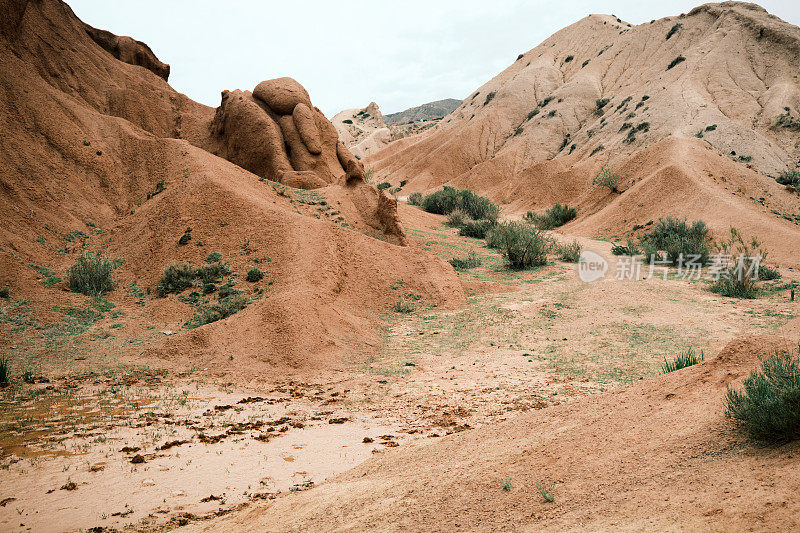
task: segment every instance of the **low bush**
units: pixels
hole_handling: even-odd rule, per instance
[[[218,252],[210,252],[206,259],[206,262],[210,263],[219,262],[222,258],[222,254]]]
[[[245,308],[248,302],[245,298],[238,294],[234,294],[220,299],[206,306],[202,306],[189,322],[186,323],[186,327],[191,329],[226,318],[236,313]]]
[[[542,229],[550,230],[562,226],[576,217],[577,211],[575,208],[564,205],[558,203],[547,209],[543,214],[534,213],[529,211],[525,216],[526,220],[531,223]]]
[[[669,70],[686,60],[686,58],[680,55],[673,59],[667,67],[666,70]]]
[[[417,206],[421,206],[423,201],[423,196],[420,192],[416,192],[411,194],[410,194],[408,198],[408,204]]]
[[[718,277],[711,286],[710,290],[723,296],[747,299],[756,298],[760,292],[757,273],[760,267],[760,261],[766,259],[767,253],[762,247],[760,242],[754,238],[749,241],[745,241],[741,233],[736,228],[731,228],[729,239],[717,244],[717,251],[723,256],[734,258],[735,262],[725,265],[715,265]]]
[[[541,230],[529,224],[521,222],[509,222],[495,225],[487,234],[487,244],[492,247],[500,249],[508,261],[510,267],[514,269],[524,269],[547,264],[547,254],[553,249],[554,241]]]
[[[247,272],[245,280],[248,282],[253,283],[260,281],[264,276],[263,272],[257,268],[252,268]]]
[[[768,281],[777,279],[781,278],[780,272],[775,268],[771,266],[765,265],[759,265],[758,278],[761,280]]]
[[[707,264],[712,246],[708,228],[703,221],[696,221],[689,224],[684,218],[683,220],[671,217],[660,218],[651,230],[640,237],[640,241],[635,251],[645,256],[645,261],[651,262],[654,258],[658,261],[665,260],[670,264],[677,264],[681,258],[685,261],[692,259],[697,263]]]
[[[112,273],[115,266],[113,262],[104,257],[100,254],[92,254],[88,253],[80,256],[76,262],[68,269],[68,275],[67,284],[70,290],[90,296],[99,296],[113,289]]]
[[[378,190],[380,190],[387,189],[391,187],[391,184],[387,182],[381,182],[381,183],[377,185]]]
[[[491,221],[485,220],[476,221],[468,220],[459,229],[459,235],[469,237],[482,239],[486,237],[488,231],[492,228],[493,224]]]
[[[195,277],[200,279],[204,283],[216,283],[220,281],[222,277],[230,273],[230,271],[227,266],[218,262],[200,266],[195,273]]]
[[[556,245],[556,250],[559,260],[567,262],[576,263],[579,261],[582,250],[581,246],[576,240],[571,243],[562,243]]]
[[[179,293],[192,286],[193,286],[196,277],[197,271],[188,264],[174,263],[167,266],[164,271],[162,277],[157,286],[157,291],[160,296],[165,296],[171,293]]]
[[[612,193],[616,193],[620,192],[620,185],[629,177],[626,175],[618,174],[614,172],[609,168],[604,166],[595,177],[593,180],[593,185],[603,187],[609,189]]]
[[[413,313],[416,309],[416,304],[414,300],[401,295],[392,307],[393,311],[399,313],[404,314],[408,314]]]
[[[784,170],[776,179],[777,182],[782,185],[792,186],[800,189],[800,171],[794,170]]]
[[[468,215],[464,210],[458,208],[452,211],[448,216],[447,226],[448,225],[452,227],[459,228],[465,224],[470,219]]]
[[[668,361],[665,357],[661,373],[664,374],[697,364],[704,360],[704,355],[701,350],[699,357],[691,347],[684,352],[678,354],[673,361]]]
[[[789,352],[773,354],[762,361],[760,369],[756,369],[745,379],[741,391],[729,386],[726,396],[726,416],[737,421],[742,429],[752,438],[761,441],[780,443],[791,441],[800,438],[800,361],[797,355]]]
[[[459,190],[445,185],[442,190],[430,194],[424,197],[422,203],[422,207],[425,211],[437,214],[446,215],[457,209],[463,210],[471,219],[476,220],[486,219],[491,220],[496,220],[499,215],[499,207],[486,198],[478,195],[469,190]]]
[[[450,264],[457,270],[466,270],[478,267],[483,263],[474,251],[462,258],[453,258],[449,260]]]

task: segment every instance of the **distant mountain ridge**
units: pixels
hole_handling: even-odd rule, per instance
[[[460,100],[449,98],[420,105],[400,112],[384,115],[384,120],[386,124],[401,124],[421,120],[427,120],[441,118],[449,114],[457,108],[463,102]]]

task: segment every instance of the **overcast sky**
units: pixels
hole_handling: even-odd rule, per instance
[[[343,109],[365,106],[375,100],[386,114],[445,97],[462,99],[513,62],[518,54],[531,49],[553,33],[591,13],[612,13],[633,25],[691,10],[699,1],[608,0],[600,2],[583,0],[557,1],[487,0],[366,0],[310,1],[306,0],[215,2],[204,0],[139,0],[134,3],[103,0],[67,0],[79,18],[91,25],[146,42],[161,60],[171,65],[170,85],[199,102],[217,107],[222,89],[251,89],[261,80],[291,75],[307,88],[314,103],[329,117]],[[791,23],[800,25],[800,0],[766,0],[759,3],[770,12]]]

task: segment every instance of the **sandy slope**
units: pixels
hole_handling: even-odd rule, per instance
[[[796,130],[778,125],[778,118],[788,106],[791,117],[800,114],[800,83],[797,79],[800,30],[752,4],[730,2],[701,6],[686,14],[632,27],[608,15],[591,15],[554,34],[473,93],[460,107],[429,133],[395,142],[367,160],[378,176],[393,183],[408,179],[404,192],[431,189],[447,183],[482,191],[519,213],[565,201],[582,207],[574,229],[581,234],[628,235],[632,226],[668,214],[705,219],[716,231],[725,231],[732,220],[747,233],[754,233],[770,243],[774,260],[797,267],[795,249],[800,240],[800,196],[776,184],[770,176],[794,167],[800,156]],[[616,199],[591,186],[591,181],[602,165],[630,175],[631,190]],[[679,55],[686,59],[670,69],[665,68]],[[703,144],[711,150],[701,157]]]
[[[798,527],[796,492],[800,486],[796,466],[797,445],[765,449],[753,446],[730,430],[730,424],[722,415],[722,398],[727,385],[741,378],[757,361],[757,356],[777,347],[787,348],[792,344],[785,338],[757,337],[733,341],[715,358],[697,366],[646,381],[613,393],[606,393],[518,417],[505,423],[447,437],[432,444],[419,444],[385,454],[306,493],[298,494],[197,529],[267,531],[335,530],[430,531],[475,530],[479,531],[590,530],[790,530]],[[556,502],[546,503],[539,494],[536,482],[542,482],[553,494]],[[500,487],[508,479],[510,491]]]

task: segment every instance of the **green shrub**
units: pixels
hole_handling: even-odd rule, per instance
[[[0,386],[5,386],[9,384],[10,380],[10,366],[8,360],[5,355],[0,355]]]
[[[247,273],[245,278],[247,282],[255,283],[263,279],[264,275],[262,271],[257,268],[251,268]]]
[[[792,186],[800,189],[800,171],[794,170],[784,170],[776,179],[777,182],[782,185]]]
[[[493,225],[492,221],[484,220],[477,221],[467,220],[459,229],[459,235],[467,237],[477,238],[481,239],[485,238],[488,231]]]
[[[609,168],[604,166],[595,177],[593,180],[593,185],[608,188],[612,193],[616,193],[620,192],[620,186],[623,181],[627,180],[628,175],[617,174]]]
[[[666,70],[670,70],[671,69],[682,62],[686,60],[686,58],[680,55],[671,61]]]
[[[533,213],[529,211],[525,216],[526,220],[540,228],[548,230],[557,228],[565,224],[575,218],[577,214],[577,209],[563,205],[557,203],[548,209],[542,214]]]
[[[759,265],[759,269],[758,278],[765,281],[773,280],[781,278],[781,274],[776,268],[766,265]]]
[[[457,209],[462,209],[468,216],[474,220],[487,219],[492,220],[496,220],[499,215],[499,207],[486,198],[477,195],[469,190],[459,190],[445,185],[442,190],[430,194],[425,197],[422,202],[422,207],[425,211],[437,214],[446,215]]]
[[[514,269],[524,269],[547,264],[547,254],[553,249],[553,240],[541,230],[529,224],[514,221],[506,223],[498,224],[491,229],[487,235],[487,244],[500,249],[508,261],[510,267]]]
[[[351,119],[344,119],[342,122],[346,124],[353,124],[353,120]]]
[[[416,304],[414,300],[403,295],[399,297],[397,301],[393,304],[392,308],[394,312],[398,313],[407,314],[413,313],[416,309]]]
[[[484,106],[488,104],[495,96],[496,95],[496,91],[491,91],[491,92],[487,94],[484,104],[483,103]]]
[[[616,256],[627,255],[625,256],[634,255],[635,245],[629,241],[627,245],[623,245],[615,244],[612,246],[611,253]]]
[[[229,281],[219,287],[219,299],[227,298],[227,297],[241,294],[241,291],[240,291],[234,287],[233,283]]]
[[[238,294],[234,294],[223,298],[206,306],[201,307],[199,310],[186,325],[187,328],[191,329],[226,318],[236,313],[245,308],[248,302],[245,298]]]
[[[473,250],[466,256],[462,258],[453,258],[449,260],[450,264],[457,270],[466,270],[480,266],[482,263],[481,259],[477,255]]]
[[[761,441],[781,443],[791,441],[800,438],[800,362],[796,354],[785,352],[774,354],[763,360],[760,369],[755,369],[743,382],[743,387],[740,391],[729,386],[726,396],[726,416],[739,422],[741,428],[752,438]]]
[[[666,35],[666,36],[665,40],[669,40],[682,26],[682,24],[680,23],[675,23],[677,24],[673,25]]]
[[[561,243],[556,246],[556,251],[560,260],[567,262],[576,263],[579,261],[582,250],[581,244],[574,240],[572,243]]]
[[[381,183],[377,185],[378,190],[380,190],[387,189],[391,187],[391,184],[387,182],[381,182]]]
[[[10,297],[10,292],[8,288],[6,287],[2,287],[4,288],[0,288],[0,298],[7,299],[11,298]]]
[[[448,216],[447,225],[452,227],[459,228],[465,224],[470,219],[468,215],[463,209],[458,208],[450,212]]]
[[[711,241],[708,228],[703,221],[696,221],[690,224],[686,221],[671,217],[660,218],[651,230],[640,237],[640,241],[635,251],[644,255],[647,262],[651,261],[654,257],[658,260],[662,260],[662,251],[666,254],[663,258],[671,264],[677,264],[681,255],[684,261],[691,259],[702,264],[707,264],[711,248]],[[692,257],[688,256],[699,256],[699,258]]]
[[[200,279],[203,283],[216,283],[220,281],[222,277],[230,273],[230,271],[227,266],[215,261],[215,263],[204,265],[198,268],[195,273],[196,277]]]
[[[417,206],[421,206],[423,202],[423,196],[420,192],[416,192],[411,194],[410,194],[408,198],[408,204]]]
[[[212,263],[219,262],[222,258],[222,254],[218,252],[210,252],[206,259],[207,264],[208,263]]]
[[[729,239],[717,244],[717,251],[721,254],[735,259],[735,263],[717,266],[719,277],[713,283],[710,290],[723,296],[747,299],[754,299],[760,294],[760,289],[757,283],[757,267],[762,259],[766,258],[767,252],[762,249],[760,242],[756,239],[746,242],[740,232],[734,228],[730,229],[731,234]]]
[[[174,263],[167,266],[164,271],[162,277],[157,286],[157,291],[159,295],[163,297],[171,293],[179,293],[193,285],[198,271],[187,264]]]
[[[701,351],[699,356],[695,353],[691,347],[684,352],[678,354],[673,361],[668,361],[665,357],[661,373],[664,374],[697,364],[704,360],[704,353]]]
[[[100,254],[94,254],[88,253],[80,256],[75,264],[69,268],[67,284],[70,290],[90,296],[99,296],[113,289],[112,272],[115,267],[114,263],[105,258]]]

